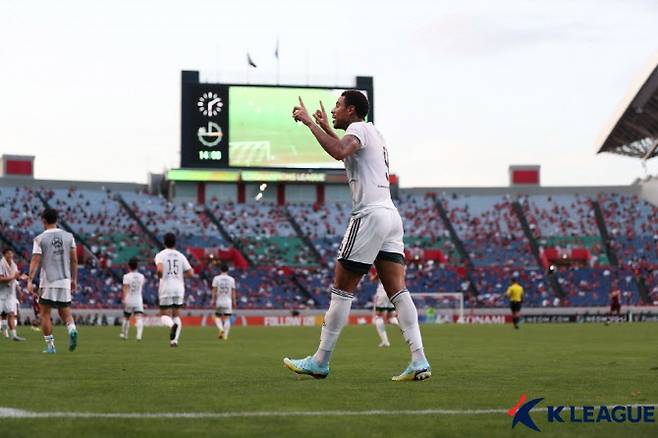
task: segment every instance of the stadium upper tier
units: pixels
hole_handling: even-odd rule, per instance
[[[76,234],[81,262],[78,304],[91,307],[120,307],[121,279],[128,258],[138,256],[146,275],[145,300],[148,305],[156,305],[158,284],[154,275],[153,256],[159,250],[164,233],[171,231],[178,235],[178,247],[188,255],[199,277],[188,282],[187,305],[200,308],[209,305],[211,281],[220,259],[238,267],[240,259],[251,262],[246,269],[232,268],[240,293],[239,308],[281,308],[324,307],[329,303],[326,291],[331,282],[337,252],[352,209],[348,203],[274,205],[266,202],[241,204],[211,200],[206,206],[186,201],[168,201],[162,197],[123,190],[88,189],[43,189],[1,186],[0,191],[0,239],[15,249],[23,268],[30,255],[32,238],[42,230],[40,215],[46,204],[60,211],[63,226]],[[396,203],[404,223],[408,289],[417,292],[464,291],[467,305],[486,307],[506,306],[504,294],[512,277],[518,277],[526,290],[526,304],[539,307],[605,305],[611,288],[621,287],[625,303],[658,302],[658,209],[636,196],[618,193],[530,195],[471,193],[424,195],[402,194]],[[369,305],[375,285],[364,279],[356,306]],[[558,266],[549,270],[542,262],[551,251],[562,258],[549,262]],[[585,251],[586,259],[568,257],[577,250]],[[603,218],[597,221],[597,206]]]

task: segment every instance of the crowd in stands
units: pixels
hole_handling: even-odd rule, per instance
[[[25,265],[30,258],[32,238],[42,231],[40,214],[46,204],[58,210],[64,225],[74,232],[82,249],[77,302],[86,308],[120,307],[122,278],[128,258],[137,256],[147,280],[144,292],[146,306],[157,305],[157,283],[153,257],[165,232],[172,231],[178,235],[178,248],[189,257],[198,276],[188,281],[187,306],[206,307],[210,304],[210,284],[216,270],[214,262],[197,254],[235,248],[253,264],[248,269],[232,269],[240,291],[238,308],[284,308],[327,307],[329,299],[326,292],[332,280],[335,260],[352,209],[348,203],[274,205],[266,202],[239,204],[210,200],[207,207],[186,201],[169,201],[162,197],[136,192],[99,189],[41,189],[21,187],[0,187],[0,236],[18,249],[17,259]],[[624,304],[638,304],[641,300],[639,281],[643,281],[653,300],[658,303],[658,208],[632,195],[602,194],[597,197],[608,230],[610,246],[620,261],[619,267],[610,264],[590,197],[569,194],[521,196],[432,194],[428,195],[403,195],[395,201],[404,224],[408,288],[414,292],[464,292],[466,306],[499,307],[508,305],[503,294],[514,276],[526,288],[526,304],[537,307],[606,305],[612,286],[622,289]],[[567,265],[545,270],[539,265],[514,204],[516,200],[540,251],[553,246],[567,250],[582,246],[592,255],[588,263]],[[370,306],[375,284],[362,280],[355,307]],[[548,278],[552,275],[564,295],[558,297]],[[459,252],[458,243],[462,245],[469,261]],[[439,205],[447,212],[445,220],[439,213]]]

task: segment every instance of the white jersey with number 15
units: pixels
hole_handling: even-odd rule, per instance
[[[159,297],[178,296],[184,295],[184,273],[192,268],[185,255],[174,249],[164,249],[155,256],[155,265],[162,264],[162,276],[159,285]]]

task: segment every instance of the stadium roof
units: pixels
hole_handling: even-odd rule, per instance
[[[606,152],[646,159],[658,156],[658,61],[652,64],[653,69],[650,75],[641,77],[641,85],[635,93],[631,92],[611,124],[607,126],[598,144],[601,145],[597,153]]]

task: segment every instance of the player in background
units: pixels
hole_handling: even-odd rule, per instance
[[[219,331],[218,338],[226,340],[228,339],[229,332],[231,325],[230,319],[233,311],[236,307],[236,283],[234,278],[228,274],[228,266],[223,263],[220,267],[221,273],[213,278],[212,283],[212,292],[211,305],[215,306],[215,323]]]
[[[136,340],[141,342],[144,324],[143,317],[144,312],[142,291],[145,281],[144,275],[138,271],[138,260],[134,257],[128,261],[129,272],[124,274],[122,283],[123,285],[123,294],[122,301],[124,308],[124,318],[120,337],[127,341],[129,337],[130,317],[135,314],[136,336]]]
[[[180,310],[183,306],[185,289],[184,276],[193,277],[194,273],[190,264],[186,257],[180,252],[175,249],[176,243],[176,236],[172,233],[167,233],[164,237],[164,242],[165,248],[155,256],[155,262],[157,270],[156,274],[160,280],[158,293],[159,297],[159,304],[162,323],[170,329],[170,347],[177,347],[182,327],[182,321],[180,317]]]
[[[377,275],[376,270],[371,269],[369,276],[370,282],[377,282],[377,288],[374,296],[373,297],[373,309],[375,313],[374,324],[381,341],[378,347],[390,347],[390,342],[389,342],[385,327],[385,323],[388,322],[395,325],[399,325],[396,315],[395,308],[390,301],[382,284]]]
[[[608,316],[606,322],[607,326],[611,321],[613,316],[616,316],[616,321],[619,321],[621,314],[621,291],[616,283],[609,295],[610,301],[610,312]]]
[[[335,159],[343,161],[352,195],[352,211],[347,230],[339,250],[333,283],[329,290],[331,297],[329,308],[324,317],[319,346],[315,354],[302,359],[284,358],[284,364],[293,372],[310,375],[316,378],[326,378],[329,373],[329,362],[342,328],[347,324],[355,290],[363,275],[367,274],[373,262],[386,292],[398,313],[400,330],[411,351],[411,362],[401,374],[393,377],[393,381],[423,380],[431,377],[431,368],[425,356],[416,307],[406,287],[402,220],[391,198],[389,182],[389,165],[388,154],[383,137],[373,124],[363,121],[368,114],[369,104],[365,94],[355,90],[349,90],[342,93],[332,111],[333,128],[346,130],[345,135],[340,139],[329,125],[327,116],[323,106],[314,114],[315,123],[311,119],[301,98],[298,105],[293,110],[293,119],[306,125],[324,150]]]
[[[518,282],[517,278],[513,278],[510,285],[506,291],[506,295],[509,299],[510,303],[510,307],[512,315],[513,324],[515,329],[519,329],[519,325],[520,317],[519,317],[521,309],[524,292],[523,288]]]
[[[39,304],[42,330],[46,344],[45,353],[56,354],[54,339],[52,332],[51,308],[57,308],[60,318],[66,325],[69,341],[69,351],[74,351],[77,347],[78,333],[70,308],[72,297],[72,292],[77,288],[77,273],[78,269],[76,247],[73,235],[57,227],[58,214],[56,210],[48,208],[42,213],[42,221],[45,231],[36,237],[33,244],[33,253],[29,268],[28,281],[28,292],[33,293],[33,280],[40,265]]]
[[[2,330],[5,337],[10,338],[15,341],[24,341],[25,339],[17,335],[16,329],[18,300],[16,295],[19,289],[18,279],[24,280],[27,277],[20,273],[16,264],[13,259],[13,252],[10,248],[5,248],[0,259],[0,312],[2,312]]]

